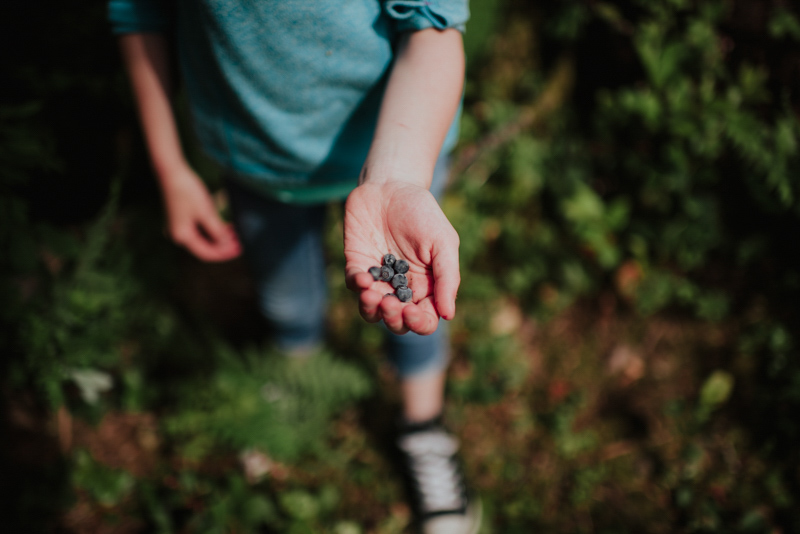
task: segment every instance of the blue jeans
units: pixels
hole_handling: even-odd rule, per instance
[[[300,350],[322,344],[325,336],[325,318],[327,310],[327,288],[322,237],[326,205],[293,205],[277,202],[250,190],[238,183],[234,178],[226,181],[236,227],[245,255],[255,278],[261,311],[274,331],[275,341],[279,348],[286,351]],[[440,321],[438,329],[428,337],[410,333],[396,336],[383,326],[386,338],[387,356],[401,378],[443,370],[449,360],[449,342],[446,322]],[[437,163],[430,192],[439,199],[444,189],[448,172],[448,159],[445,155]]]

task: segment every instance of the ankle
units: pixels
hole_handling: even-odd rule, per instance
[[[425,419],[412,419],[403,415],[398,418],[395,425],[398,433],[402,435],[404,434],[422,432],[437,429],[444,429],[444,418],[443,413],[439,412],[433,416]]]

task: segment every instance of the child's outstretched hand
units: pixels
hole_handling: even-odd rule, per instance
[[[206,261],[226,261],[237,257],[241,252],[241,246],[231,224],[224,222],[218,213],[212,198],[204,183],[189,167],[171,174],[166,180],[162,179],[162,190],[168,217],[168,231],[171,238],[178,244],[183,246],[200,259]]]
[[[370,322],[384,321],[390,331],[400,334],[410,331],[425,335],[433,333],[437,327],[439,318],[452,319],[455,313],[455,299],[460,280],[458,257],[459,237],[430,192],[425,187],[401,182],[361,184],[349,196],[345,207],[344,230],[345,275],[348,288],[359,294],[359,310],[364,319]],[[407,261],[411,265],[407,275],[413,294],[412,301],[403,303],[397,298],[383,296],[394,291],[389,283],[374,280],[368,269],[380,265],[385,253],[390,253]]]

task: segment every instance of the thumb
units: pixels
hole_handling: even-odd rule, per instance
[[[455,246],[451,245],[443,247],[437,251],[433,259],[432,264],[434,283],[434,298],[438,314],[444,319],[449,320],[453,318],[455,314],[455,302],[458,289],[460,282],[460,274],[458,256],[458,247],[457,240]]]

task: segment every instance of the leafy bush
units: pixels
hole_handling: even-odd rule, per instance
[[[330,418],[348,404],[365,396],[370,391],[370,383],[365,375],[352,365],[336,359],[329,354],[321,353],[307,359],[288,359],[276,353],[269,355],[253,348],[241,355],[221,347],[214,353],[219,362],[212,375],[182,382],[175,393],[178,403],[173,414],[164,417],[165,430],[180,443],[185,457],[201,459],[212,452],[208,447],[223,445],[234,450],[259,449],[280,460],[295,460],[303,453],[324,451],[325,428]]]
[[[792,246],[799,232],[800,111],[800,12],[789,2],[639,0],[538,2],[475,0],[468,35],[469,72],[455,173],[443,207],[461,235],[462,284],[453,332],[452,412],[465,426],[492,531],[756,532],[800,530],[796,516],[800,383],[797,343],[800,264]],[[195,265],[162,238],[160,208],[101,1],[47,4],[52,17],[43,22],[34,4],[20,6],[19,29],[0,34],[32,36],[1,48],[6,79],[0,104],[0,207],[0,312],[6,413],[43,414],[39,437],[60,459],[34,473],[50,487],[45,506],[39,489],[26,484],[15,498],[17,516],[46,531],[55,512],[60,527],[79,530],[78,519],[112,523],[121,531],[251,531],[261,527],[283,532],[399,532],[408,516],[397,506],[379,520],[374,509],[396,497],[380,460],[352,420],[340,422],[341,451],[330,449],[332,415],[371,391],[361,367],[323,354],[313,368],[274,359],[269,349],[234,347],[200,311],[176,298],[191,282],[182,274]],[[589,324],[548,334],[548,322],[575,308],[634,315],[644,323],[680,317],[717,340],[691,349],[668,333],[661,336],[683,368],[667,385],[647,376],[628,391],[605,378],[604,339]],[[341,275],[340,227],[332,226],[330,240],[336,332],[334,344],[363,356],[378,352],[379,336],[356,317]],[[131,414],[151,416],[156,429],[129,425],[126,444],[150,459],[146,470],[98,450],[104,427]],[[241,474],[238,453],[261,454],[294,476],[257,481]],[[629,435],[644,418],[670,439],[652,443]],[[293,466],[303,458],[343,485],[341,490]],[[645,418],[615,396],[644,397],[656,390]],[[641,355],[628,356],[629,376],[640,376]],[[215,176],[198,161],[197,165],[214,188]],[[63,46],[44,47],[44,33]],[[71,502],[73,515],[52,509]]]
[[[448,209],[462,237],[463,296],[490,302],[496,294],[512,295],[526,311],[546,320],[576,303],[600,296],[642,316],[690,316],[708,325],[731,324],[731,340],[722,353],[696,360],[696,373],[709,377],[697,395],[696,422],[686,430],[700,442],[711,426],[723,419],[747,436],[748,447],[787,469],[799,460],[796,450],[799,428],[795,418],[800,370],[794,333],[798,330],[798,258],[791,245],[800,231],[798,192],[800,185],[800,80],[793,65],[800,57],[797,10],[782,3],[656,1],[508,3],[505,31],[496,35],[489,59],[471,76],[457,169],[463,173],[454,183]],[[693,496],[684,502],[687,531],[715,528],[752,529],[708,502],[699,506]],[[757,479],[760,488],[779,487],[785,511],[799,490],[795,480],[779,474]],[[799,528],[796,519],[778,511],[776,522],[788,531]],[[466,387],[480,388],[486,373],[468,376]],[[740,494],[742,510],[756,504],[752,497]],[[502,372],[503,360],[495,360],[496,372]],[[471,341],[462,348],[465,354],[474,349]]]

